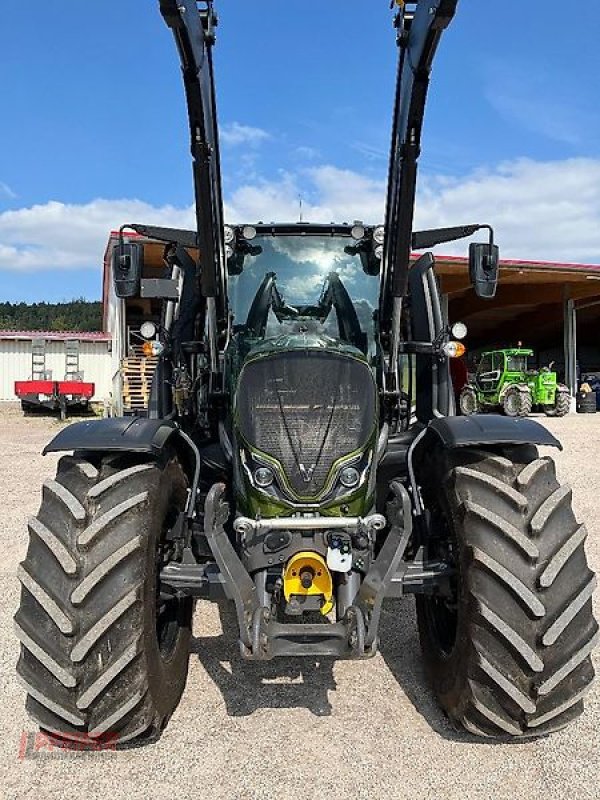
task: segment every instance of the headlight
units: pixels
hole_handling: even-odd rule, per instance
[[[465,324],[461,322],[457,322],[452,325],[451,332],[454,339],[461,340],[465,338],[467,334],[468,330]]]
[[[235,231],[233,227],[225,225],[224,228],[224,240],[226,244],[230,244],[234,240],[235,236]]]
[[[351,467],[346,467],[341,470],[339,480],[342,485],[347,488],[352,488],[356,487],[359,483],[360,479],[360,474],[358,470],[354,467],[350,466]]]
[[[385,237],[385,230],[384,226],[379,226],[374,229],[373,234],[373,239],[377,244],[382,245],[384,241]]]
[[[143,345],[142,350],[144,356],[149,357],[156,357],[161,355],[164,350],[164,345],[157,341],[146,341]]]
[[[148,340],[152,339],[156,336],[157,330],[155,323],[151,321],[145,321],[140,328],[140,334],[144,339]]]
[[[466,349],[462,342],[454,341],[449,341],[443,346],[443,350],[446,356],[450,358],[458,358],[464,355]]]
[[[273,483],[274,479],[274,473],[270,468],[266,467],[258,467],[254,472],[253,478],[256,486],[263,489],[269,487]]]

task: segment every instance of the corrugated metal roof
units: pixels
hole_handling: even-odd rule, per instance
[[[27,340],[40,338],[48,340],[61,341],[76,339],[82,341],[111,341],[111,336],[102,332],[60,331],[45,331],[39,330],[31,331],[22,331],[0,330],[0,339],[6,340],[23,339]]]

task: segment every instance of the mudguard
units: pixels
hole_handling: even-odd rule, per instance
[[[529,418],[511,418],[496,414],[472,414],[474,415],[437,418],[428,423],[426,438],[437,437],[447,449],[481,445],[510,445],[529,444],[556,447],[562,451],[562,445],[543,425]]]
[[[125,417],[77,422],[66,427],[57,434],[43,450],[44,455],[51,452],[83,450],[81,451],[124,451],[150,454],[157,456],[162,452],[168,440],[172,435],[181,433],[175,423],[169,420]]]

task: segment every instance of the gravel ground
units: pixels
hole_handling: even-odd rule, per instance
[[[146,748],[121,752],[83,753],[36,750],[35,729],[24,713],[22,692],[14,673],[18,645],[12,631],[12,616],[18,605],[17,565],[26,550],[26,519],[38,509],[41,480],[53,474],[57,457],[40,455],[40,449],[60,425],[49,419],[24,417],[14,406],[0,410],[0,501],[5,521],[0,531],[0,547],[4,555],[0,569],[0,685],[3,701],[0,707],[0,797],[13,798],[185,798],[316,798],[320,797],[377,798],[525,798],[532,800],[600,798],[600,680],[588,695],[586,714],[573,726],[546,739],[515,744],[485,744],[452,730],[434,703],[423,677],[412,600],[388,601],[382,621],[382,653],[368,662],[315,663],[308,660],[281,660],[262,665],[243,663],[237,655],[234,616],[207,603],[198,604],[187,688],[182,701],[160,741]],[[542,420],[564,443],[566,451],[556,454],[560,477],[572,485],[576,512],[588,525],[587,552],[593,567],[600,572],[600,524],[595,508],[600,492],[600,470],[596,467],[600,432],[600,416],[572,416],[557,420]],[[596,670],[600,665],[600,652],[595,653]]]

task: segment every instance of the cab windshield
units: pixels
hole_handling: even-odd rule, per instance
[[[330,277],[334,274],[340,279],[353,302],[363,333],[367,334],[369,341],[373,341],[373,313],[378,305],[379,277],[366,274],[359,254],[354,252],[357,244],[350,236],[272,235],[260,235],[252,240],[253,251],[256,255],[249,254],[244,257],[242,272],[238,275],[228,275],[228,291],[230,306],[234,316],[234,325],[245,325],[251,304],[262,281],[268,273],[275,273],[277,289],[287,305],[299,308],[317,304]],[[323,331],[335,337],[335,311],[323,322]],[[282,330],[276,319],[270,317],[267,335],[275,335]]]
[[[528,360],[527,356],[523,355],[508,355],[507,358],[507,370],[511,372],[526,372],[528,367]]]

